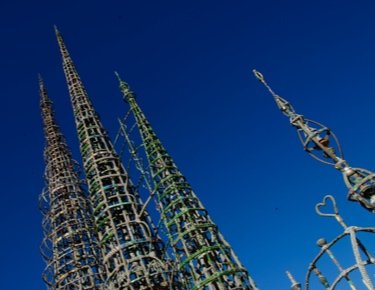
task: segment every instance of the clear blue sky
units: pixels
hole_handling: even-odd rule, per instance
[[[347,159],[352,165],[375,170],[374,108],[375,104],[375,5],[373,1],[298,1],[294,0],[232,1],[70,1],[15,1],[0,2],[0,79],[2,100],[0,110],[1,141],[0,264],[0,288],[10,290],[45,289],[40,277],[44,266],[38,249],[42,238],[41,217],[37,206],[39,193],[43,186],[43,138],[39,108],[37,73],[42,74],[55,105],[58,119],[76,158],[79,159],[75,129],[59,53],[53,30],[53,23],[59,27],[95,106],[112,137],[117,129],[116,117],[123,115],[127,108],[122,102],[113,71],[117,69],[138,95],[138,100],[163,142],[189,180],[241,260],[262,289],[290,289],[283,271],[290,269],[301,281],[310,261],[318,250],[314,242],[322,236],[332,238],[341,231],[334,221],[325,220],[315,215],[313,206],[327,193],[335,194],[347,224],[370,225],[372,216],[356,204],[346,201],[346,189],[338,172],[313,160],[304,153],[293,129],[286,118],[278,111],[271,97],[251,74],[251,69],[256,68],[262,72],[277,92],[292,102],[297,111],[330,127],[341,140]]]

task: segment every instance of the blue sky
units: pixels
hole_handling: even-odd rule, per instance
[[[1,159],[0,248],[0,289],[45,289],[40,277],[44,266],[38,249],[42,238],[38,196],[43,186],[43,138],[39,108],[37,73],[41,73],[55,105],[57,118],[72,148],[74,156],[79,160],[75,129],[59,53],[53,30],[53,24],[58,25],[94,104],[112,137],[117,129],[116,119],[128,110],[121,98],[113,72],[117,69],[137,94],[139,102],[163,142],[191,183],[226,237],[261,289],[289,289],[284,271],[290,269],[301,281],[309,263],[317,252],[315,241],[323,235],[329,240],[341,231],[336,222],[318,217],[314,212],[314,206],[327,193],[334,194],[348,224],[371,225],[371,215],[356,204],[346,201],[346,189],[338,172],[313,160],[304,153],[293,129],[286,118],[278,111],[271,97],[250,72],[254,68],[260,70],[279,94],[291,101],[297,111],[330,127],[341,140],[346,158],[351,165],[375,170],[374,139],[375,73],[375,4],[371,1],[297,1],[293,0],[235,1],[17,1],[0,2],[0,75],[2,102],[0,109],[2,140],[0,144]]]

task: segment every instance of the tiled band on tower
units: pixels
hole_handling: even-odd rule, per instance
[[[46,189],[40,196],[41,208],[43,215],[43,228],[45,236],[41,248],[42,253],[47,265],[43,277],[49,289],[84,289],[103,290],[103,278],[100,265],[101,261],[100,254],[92,218],[91,208],[85,192],[83,191],[79,177],[75,169],[75,165],[65,139],[56,123],[52,106],[41,77],[39,82],[40,90],[40,104],[42,113],[46,145],[44,154],[46,166],[45,176],[46,184]]]
[[[142,211],[143,204],[134,190],[126,172],[92,104],[77,72],[60,34],[56,28],[56,33],[62,56],[64,70],[67,81],[75,118],[83,164],[89,189],[91,201],[94,209],[93,213],[97,229],[103,256],[103,263],[106,269],[107,283],[110,289],[142,290],[147,289],[173,289],[169,266],[164,259],[164,248],[161,241],[152,230],[150,218],[147,211]]]
[[[179,269],[189,281],[189,289],[198,290],[257,289],[255,284],[229,245],[225,240],[215,224],[185,178],[175,164],[172,158],[167,152],[158,138],[136,101],[134,93],[130,89],[127,83],[121,80],[117,74],[125,101],[129,104],[134,115],[140,132],[148,159],[153,180],[155,184],[155,189],[161,211],[161,217],[167,229],[169,241],[175,253],[176,258],[179,264]]]

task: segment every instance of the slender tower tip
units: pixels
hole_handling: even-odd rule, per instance
[[[252,71],[255,76],[258,80],[263,82],[264,81],[264,77],[260,72],[255,69],[252,70]]]
[[[53,25],[55,33],[58,34],[59,34],[59,31],[57,25],[53,24],[55,25]]]
[[[55,33],[58,45],[60,49],[60,52],[62,56],[62,59],[63,63],[71,61],[69,53],[66,47],[62,36],[56,25],[54,26],[55,30]]]
[[[121,77],[119,73],[115,70],[114,73],[119,83],[120,87],[121,88],[125,86],[127,88],[129,88],[129,86]]]
[[[260,82],[265,83],[265,80],[263,74],[258,71],[255,69],[252,70],[252,71],[254,75]]]
[[[114,73],[118,81],[119,81],[120,87],[123,86],[127,87],[129,90],[129,85],[121,78],[120,74],[116,71],[114,71]]]
[[[268,84],[265,79],[262,73],[261,73],[255,69],[252,70],[252,71],[254,75],[268,90],[274,98],[280,98],[273,90]]]
[[[40,73],[38,73],[39,92],[40,98],[40,105],[44,105],[48,103],[52,103],[52,102],[49,97],[47,91],[44,81]]]
[[[37,75],[39,83],[39,84],[43,84],[43,79],[41,74],[39,72]]]
[[[135,94],[132,92],[128,83],[122,79],[117,71],[114,71],[114,73],[116,76],[119,82],[119,87],[123,95],[123,98],[125,102],[129,102],[130,97],[131,98],[135,98]]]
[[[45,86],[44,81],[41,74],[39,73],[37,74],[38,78],[39,90],[42,97],[42,95],[46,97],[47,97],[46,94],[47,93],[42,93],[46,91],[46,90]]]
[[[118,72],[115,70],[114,73],[119,82],[122,82],[122,80]]]

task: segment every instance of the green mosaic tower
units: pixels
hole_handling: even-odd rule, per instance
[[[124,99],[129,105],[133,113],[139,129],[150,167],[152,178],[154,182],[157,199],[161,212],[161,218],[167,230],[169,241],[179,266],[179,270],[184,276],[188,283],[188,289],[197,290],[227,290],[231,289],[242,290],[258,289],[246,270],[222,235],[186,179],[179,170],[155,133],[136,101],[134,93],[130,89],[127,83],[121,80],[117,73]]]

